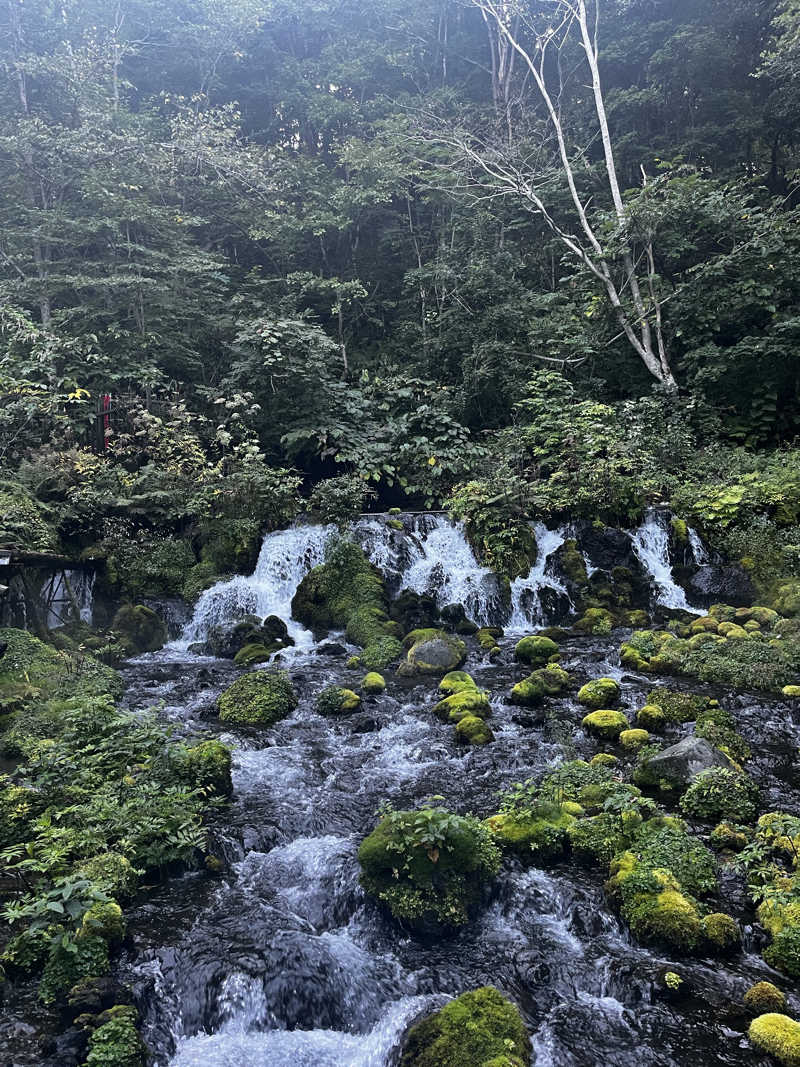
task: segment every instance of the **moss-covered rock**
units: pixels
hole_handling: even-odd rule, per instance
[[[636,720],[638,726],[643,729],[653,732],[661,731],[666,723],[666,716],[663,710],[660,706],[653,704],[647,704],[637,711]]]
[[[201,594],[219,581],[225,580],[225,576],[219,575],[216,566],[212,561],[207,560],[198,563],[189,569],[188,573],[183,585],[182,592],[183,599],[190,604],[194,604]]]
[[[650,742],[650,736],[647,730],[643,729],[627,729],[622,731],[619,736],[619,743],[626,749],[635,753]]]
[[[727,821],[721,821],[711,832],[709,839],[712,847],[722,850],[737,852],[742,851],[748,843],[749,837],[745,828]]]
[[[482,746],[494,740],[494,734],[483,718],[467,713],[456,722],[455,731],[457,741],[467,744]]]
[[[84,913],[78,935],[79,939],[84,937],[95,936],[101,937],[112,945],[119,945],[125,938],[126,926],[121,907],[113,900],[96,902]]]
[[[100,890],[124,903],[133,898],[137,890],[139,874],[133,867],[127,857],[118,852],[103,852],[89,859],[81,861],[75,866],[74,873],[76,878],[87,880]]]
[[[611,767],[619,763],[619,758],[611,753],[601,752],[592,757],[589,765],[603,767]]]
[[[386,683],[384,678],[380,673],[374,672],[369,672],[363,678],[361,684],[362,691],[370,695],[377,695],[385,691],[386,687]]]
[[[800,685],[787,685],[782,688],[781,692],[784,697],[791,700],[800,700]]]
[[[726,952],[738,947],[741,941],[741,933],[737,922],[730,915],[715,912],[704,916],[701,923],[703,935],[713,951]]]
[[[540,635],[531,635],[520,640],[515,647],[515,658],[520,661],[534,668],[544,667],[551,659],[559,654],[559,646],[551,638]]]
[[[413,631],[404,638],[403,645],[406,651],[406,660],[402,667],[401,673],[412,675],[417,674],[447,674],[460,667],[466,659],[466,646],[460,638],[437,629],[422,629]]]
[[[575,817],[564,810],[563,805],[539,801],[530,811],[505,811],[486,820],[486,825],[503,848],[530,862],[542,862],[556,860],[565,853],[568,842],[568,832],[575,823]]]
[[[192,785],[208,790],[219,796],[229,796],[233,790],[231,775],[231,750],[218,739],[207,739],[184,750],[182,770]]]
[[[648,705],[659,706],[663,712],[667,722],[679,724],[696,720],[699,716],[711,706],[717,703],[704,695],[663,688],[656,688],[649,693],[647,699]]]
[[[589,682],[582,686],[577,695],[578,702],[592,709],[612,708],[618,703],[621,693],[621,689],[617,681],[610,678],[601,678]]]
[[[168,637],[166,625],[153,610],[143,605],[122,605],[115,615],[111,625],[112,630],[129,655],[159,650],[166,642]]]
[[[679,882],[669,870],[661,868],[651,868],[639,862],[636,856],[628,852],[616,858],[612,866],[612,878],[607,886],[613,897],[620,902],[622,915],[639,941],[645,944],[663,945],[682,953],[694,953],[703,941],[701,918],[696,904],[682,889]]]
[[[607,608],[588,608],[574,626],[574,630],[587,635],[594,635],[598,636],[610,634],[614,624],[613,614]]]
[[[786,1015],[774,1012],[769,1012],[756,1018],[751,1022],[748,1032],[748,1038],[755,1048],[774,1057],[784,1067],[800,1067],[800,1024]]]
[[[609,709],[602,709],[590,713],[583,718],[582,723],[583,728],[589,733],[606,740],[616,740],[624,730],[628,730],[629,724],[627,718],[622,712]]]
[[[361,698],[357,693],[350,689],[333,685],[325,688],[318,694],[316,701],[316,709],[319,714],[326,716],[337,716],[357,711],[361,704]]]
[[[439,690],[445,697],[466,689],[475,689],[477,686],[471,675],[463,671],[456,670],[448,673],[439,681]]]
[[[116,1005],[95,1017],[94,1026],[88,1040],[88,1052],[84,1067],[144,1067],[147,1057],[147,1049],[137,1030],[138,1013],[135,1007],[128,1005]]]
[[[283,671],[261,670],[244,675],[236,680],[218,699],[219,717],[221,721],[237,725],[270,726],[290,714],[297,707],[297,698],[288,675]]]
[[[438,1012],[412,1027],[405,1041],[399,1067],[526,1067],[530,1058],[530,1040],[518,1010],[493,987],[484,987],[461,995]]]
[[[533,671],[530,675],[513,686],[509,698],[511,704],[524,707],[535,707],[542,703],[545,697],[559,695],[569,686],[569,674],[561,668],[551,664],[546,667]]]
[[[475,636],[479,645],[485,652],[490,652],[498,646],[498,641],[503,635],[503,630],[498,627],[482,627],[477,630]]]
[[[251,667],[261,663],[268,662],[273,653],[264,645],[259,643],[251,643],[244,646],[238,651],[234,657],[234,661],[235,665],[245,668]]]
[[[472,817],[462,817],[438,808],[424,808],[416,811],[391,811],[384,816],[376,828],[361,844],[358,855],[362,870],[361,883],[367,893],[374,897],[398,919],[417,925],[425,926],[431,923],[447,927],[458,927],[465,924],[481,900],[485,889],[499,869],[500,853],[488,829]]]
[[[434,712],[440,720],[456,723],[466,716],[475,716],[486,719],[491,713],[491,706],[489,700],[489,695],[485,690],[471,689],[464,689],[447,697],[435,704]]]
[[[746,1008],[754,1015],[760,1015],[768,1013],[785,1013],[787,1002],[785,994],[772,983],[767,981],[761,981],[751,986],[745,993],[743,997],[743,1002]]]
[[[580,820],[569,829],[569,842],[574,856],[579,862],[599,865],[607,870],[613,858],[630,844],[630,837],[625,831],[621,820],[615,815],[602,813]]]

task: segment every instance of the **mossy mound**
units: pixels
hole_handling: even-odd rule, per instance
[[[486,719],[491,713],[491,708],[488,691],[467,688],[452,694],[437,703],[434,708],[434,712],[440,720],[457,723],[466,716],[475,716]]]
[[[364,649],[361,662],[369,670],[383,670],[401,656],[398,627],[387,615],[388,602],[383,580],[358,545],[344,538],[332,542],[326,551],[326,563],[312,569],[302,580],[292,600],[292,616],[313,631],[345,630],[348,640]]]
[[[357,710],[361,704],[361,698],[357,693],[350,689],[333,685],[325,688],[318,695],[316,701],[316,709],[319,714],[326,716],[336,716],[350,713]]]
[[[741,939],[741,934],[738,924],[730,915],[723,913],[711,913],[703,917],[701,924],[704,937],[713,950],[720,952],[730,951],[739,946]]]
[[[288,675],[285,671],[261,670],[244,675],[236,680],[218,699],[219,717],[221,721],[237,725],[270,726],[289,715],[297,707],[297,698]]]
[[[361,883],[366,892],[377,899],[397,919],[425,927],[431,923],[446,927],[459,927],[467,922],[481,900],[484,890],[500,868],[500,853],[488,829],[475,818],[458,816],[443,809],[427,807],[416,811],[390,811],[381,820],[377,827],[361,844],[358,855],[362,870]]]
[[[461,666],[466,659],[466,645],[460,638],[437,629],[428,628],[411,631],[404,639],[403,646],[406,651],[406,661],[401,665],[400,673],[408,675],[423,674],[448,674]]]
[[[785,994],[773,984],[767,981],[761,981],[750,987],[743,996],[743,1003],[748,1010],[755,1015],[760,1015],[768,1013],[782,1013],[786,1011],[787,1002]]]
[[[514,705],[524,707],[535,707],[542,703],[545,697],[559,695],[569,686],[569,674],[561,668],[552,665],[533,671],[530,675],[513,686],[509,698],[509,702]]]
[[[380,673],[374,672],[369,672],[363,678],[361,684],[362,691],[370,695],[377,695],[385,691],[386,687],[386,683],[384,678]]]
[[[208,739],[183,750],[182,756],[183,762],[181,769],[190,783],[195,786],[208,790],[218,796],[229,796],[233,790],[231,775],[231,750],[217,739]]]
[[[577,695],[578,702],[585,706],[595,710],[614,707],[619,700],[621,693],[621,688],[615,680],[610,678],[601,678],[589,682],[582,686]]]
[[[119,608],[113,619],[111,628],[128,655],[157,651],[166,643],[168,636],[166,625],[153,610],[143,605],[126,604]]]
[[[758,800],[758,789],[750,777],[742,772],[724,767],[713,767],[698,774],[680,800],[681,811],[686,815],[709,822],[728,820],[739,823],[752,822],[756,815]]]
[[[663,710],[660,706],[653,704],[647,704],[637,711],[636,719],[637,725],[643,729],[653,732],[661,731],[666,723],[667,719]]]
[[[680,724],[697,720],[699,716],[711,706],[716,706],[717,702],[704,695],[663,688],[655,688],[648,694],[647,701],[648,706],[656,706],[661,709],[668,723]]]
[[[800,700],[800,685],[787,685],[782,688],[781,693],[785,698],[792,700]]]
[[[621,712],[609,709],[601,709],[590,713],[583,718],[582,727],[589,733],[597,737],[608,740],[617,740],[622,732],[628,729],[629,723],[625,715]]]
[[[558,644],[550,638],[542,635],[533,635],[522,638],[516,645],[514,654],[516,659],[534,668],[544,667],[553,657],[558,656],[560,650]]]
[[[466,689],[476,689],[477,686],[471,675],[463,671],[457,670],[448,673],[439,682],[439,690],[444,696],[448,696]]]
[[[748,1032],[748,1038],[755,1048],[772,1056],[784,1067],[800,1067],[800,1024],[786,1015],[774,1012],[770,1012],[759,1016],[751,1022]]]
[[[721,821],[712,831],[709,839],[711,844],[714,848],[736,852],[742,851],[748,843],[749,838],[746,828],[733,824],[727,821]]]
[[[564,810],[563,806],[553,803],[539,802],[529,810],[516,812],[511,809],[486,819],[486,824],[497,841],[505,849],[530,862],[543,862],[559,859],[567,850],[569,829],[576,823],[575,817]]]
[[[475,636],[480,646],[484,651],[489,652],[498,647],[498,639],[503,636],[503,630],[498,627],[482,627],[477,630]]]
[[[650,735],[646,729],[624,729],[620,734],[618,739],[620,744],[626,749],[632,752],[636,752],[648,744],[650,740]]]
[[[244,646],[238,651],[234,657],[234,664],[241,667],[245,668],[269,661],[273,653],[264,645],[259,643],[252,643]]]
[[[574,623],[573,630],[586,635],[600,636],[610,634],[614,625],[614,617],[611,611],[605,608],[588,608],[579,620]]]
[[[436,1013],[413,1026],[406,1037],[399,1067],[526,1067],[530,1058],[530,1040],[518,1010],[493,987],[487,986],[461,995]]]
[[[456,738],[459,742],[472,745],[481,746],[494,741],[494,734],[484,719],[475,715],[468,714],[458,720],[455,727]]]
[[[679,882],[669,870],[648,867],[640,863],[630,851],[616,858],[612,866],[612,880],[607,884],[612,896],[619,900],[623,917],[638,940],[644,944],[664,945],[675,951],[689,954],[695,952],[704,941],[700,914],[696,903],[683,891]]]

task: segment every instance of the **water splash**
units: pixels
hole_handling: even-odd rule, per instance
[[[698,533],[692,528],[688,526],[688,536],[694,561],[697,566],[707,565],[710,561],[709,553],[702,541]]]
[[[533,526],[537,547],[537,558],[527,577],[515,579],[511,584],[511,613],[506,628],[512,632],[523,632],[546,622],[545,608],[542,601],[542,594],[546,589],[556,596],[569,599],[566,587],[557,573],[551,558],[566,540],[566,530],[562,528],[551,531],[540,522]]]
[[[646,515],[644,521],[638,529],[629,534],[635,554],[653,581],[656,591],[656,603],[671,610],[680,610],[696,614],[703,614],[701,610],[693,607],[688,603],[685,591],[674,580],[669,551],[669,518],[663,511],[651,510]]]
[[[176,643],[177,647],[186,648],[192,643],[206,641],[212,628],[250,614],[262,617],[277,615],[286,622],[290,634],[298,648],[309,648],[313,642],[313,636],[291,617],[291,601],[303,577],[315,566],[323,562],[325,547],[335,528],[331,526],[303,525],[268,534],[264,539],[254,573],[250,577],[240,576],[218,583],[202,593],[195,607],[193,617]]]

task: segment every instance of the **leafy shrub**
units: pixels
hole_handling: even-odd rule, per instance
[[[686,791],[680,801],[680,808],[687,815],[711,822],[726,819],[746,824],[753,820],[757,811],[758,791],[754,783],[747,775],[728,768],[714,767],[700,773]]]
[[[324,523],[335,523],[340,526],[345,526],[365,510],[365,504],[376,496],[375,492],[362,477],[354,474],[346,474],[320,482],[314,489],[310,498],[311,507]]]

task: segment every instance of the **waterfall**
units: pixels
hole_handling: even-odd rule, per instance
[[[415,518],[411,535],[406,538],[405,556],[399,578],[395,583],[398,587],[434,597],[439,607],[454,603],[462,604],[468,618],[481,625],[488,625],[502,618],[503,610],[500,586],[495,574],[479,563],[466,538],[462,525],[454,523],[443,515],[424,515]],[[380,569],[382,564],[375,553],[369,556]]]
[[[692,528],[688,526],[688,536],[693,557],[695,563],[698,567],[708,564],[710,560],[709,554],[700,537],[696,531]]]
[[[704,613],[689,604],[684,590],[674,580],[669,551],[669,524],[667,515],[663,512],[652,510],[647,513],[644,521],[638,529],[629,534],[636,555],[655,584],[656,590],[656,603],[668,609],[685,611],[697,614]]]
[[[207,639],[212,628],[250,614],[262,617],[275,614],[286,622],[291,637],[299,648],[309,647],[314,642],[309,632],[291,618],[291,601],[302,579],[311,569],[324,561],[325,547],[335,527],[303,525],[268,534],[264,539],[254,573],[250,576],[239,576],[217,583],[202,593],[194,609],[194,615],[175,646],[181,648]]]
[[[568,597],[566,587],[556,574],[550,560],[553,555],[566,539],[566,531],[562,528],[552,531],[539,522],[533,526],[537,547],[537,559],[527,576],[516,578],[511,584],[511,613],[507,626],[508,630],[520,632],[545,623],[545,610],[542,600],[542,592],[547,589],[556,597]]]

